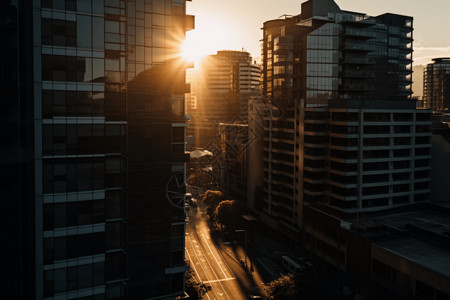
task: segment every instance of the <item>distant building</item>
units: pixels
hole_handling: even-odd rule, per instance
[[[424,69],[424,76],[423,80],[424,84],[424,92],[423,99],[425,107],[434,111],[448,111],[450,108],[450,58],[435,58],[433,63],[428,64]]]
[[[186,270],[184,238],[185,230],[184,191],[176,185],[175,176],[182,182],[188,157],[185,153],[185,120],[184,101],[186,64],[180,59],[179,48],[186,31],[193,28],[194,17],[186,15],[186,0],[162,1],[105,1],[89,0],[43,1],[0,1],[0,87],[2,142],[0,146],[0,176],[2,183],[0,210],[2,225],[0,232],[2,266],[0,272],[0,299],[172,299],[185,296],[184,274]]]
[[[247,107],[251,96],[259,93],[260,67],[252,62],[252,58],[248,52],[223,50],[214,55],[206,56],[197,70],[195,70],[191,80],[192,86],[190,94],[187,95],[187,112],[191,117],[188,129],[188,135],[193,135],[195,139],[195,147],[206,147],[212,143],[217,143],[220,136],[219,129],[219,123],[238,123],[243,124],[247,122]]]

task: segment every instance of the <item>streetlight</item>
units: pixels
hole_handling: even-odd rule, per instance
[[[245,259],[245,266],[247,269],[247,234],[246,230],[235,230],[236,233],[244,232],[244,239],[245,239],[244,243]]]

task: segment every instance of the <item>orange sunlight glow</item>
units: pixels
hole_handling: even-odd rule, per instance
[[[181,55],[183,59],[189,62],[194,62],[195,66],[198,66],[200,62],[203,57],[204,56],[208,54],[204,46],[204,43],[198,41],[198,39],[194,32],[187,32],[185,41],[182,43],[181,48]]]
[[[229,20],[220,18],[216,16],[212,17],[207,14],[203,14],[200,18],[200,16],[196,17],[195,26],[196,28],[186,33],[186,38],[181,47],[181,54],[184,59],[188,61],[194,62],[196,67],[198,66],[202,58],[207,55],[213,55],[217,53],[217,51],[224,50],[242,50],[241,46],[237,46],[231,43],[235,38],[240,29],[233,28],[233,26],[229,24]]]

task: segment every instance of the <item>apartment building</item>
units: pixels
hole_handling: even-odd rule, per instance
[[[435,58],[432,63],[428,64],[424,69],[424,92],[423,99],[425,108],[430,109],[434,111],[448,111],[450,104],[450,58]]]
[[[412,41],[412,17],[389,14],[371,17],[364,14],[341,10],[334,1],[308,1],[302,4],[302,13],[296,16],[264,22],[263,31],[263,94],[273,105],[264,116],[264,196],[262,202],[263,219],[283,232],[298,233],[302,225],[302,208],[305,204],[318,202],[327,204],[331,208],[344,213],[355,213],[389,209],[395,206],[429,200],[430,160],[430,111],[415,111],[415,103],[411,101]]]

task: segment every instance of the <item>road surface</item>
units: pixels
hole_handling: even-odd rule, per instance
[[[203,210],[191,208],[188,215],[189,219],[186,231],[186,259],[189,260],[191,268],[196,272],[197,280],[204,283],[207,286],[211,286],[211,288],[203,297],[203,299],[218,300],[233,300],[248,299],[248,297],[241,288],[234,274],[222,255],[221,249],[217,247],[211,239],[210,230],[208,224],[208,218]]]

